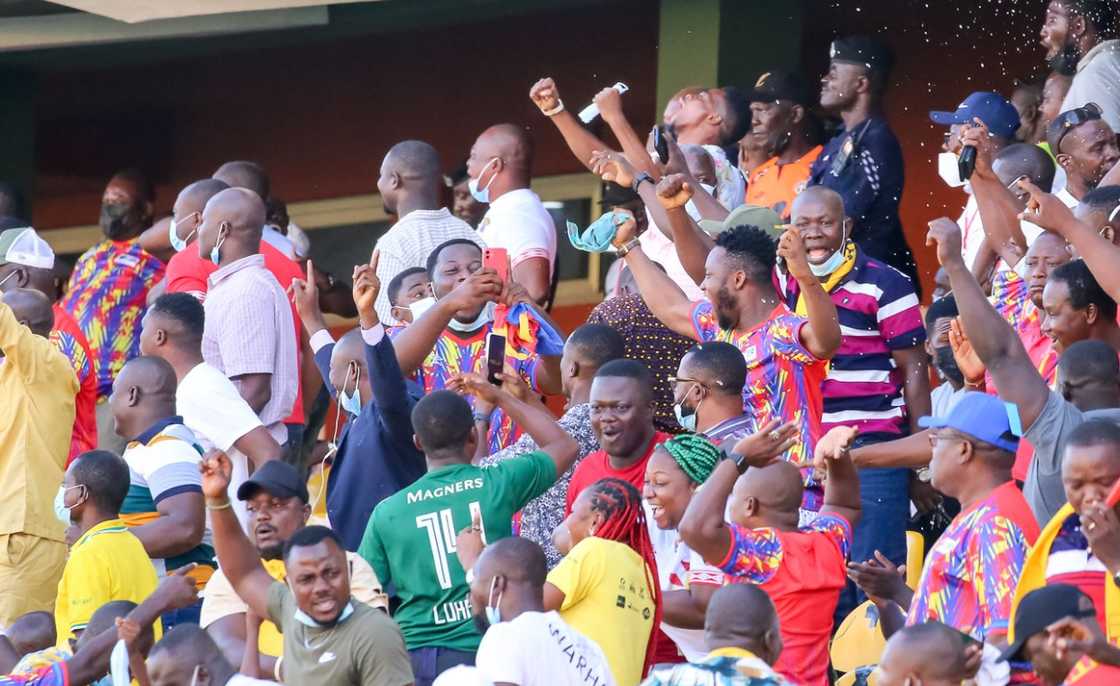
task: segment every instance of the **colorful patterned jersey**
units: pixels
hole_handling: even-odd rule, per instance
[[[96,449],[98,442],[98,436],[96,418],[96,407],[98,388],[98,380],[95,367],[95,361],[84,334],[73,317],[56,303],[53,307],[55,325],[50,334],[50,339],[69,360],[79,382],[79,391],[75,399],[75,420],[72,434],[70,451],[67,464],[84,451]]]
[[[454,375],[461,372],[471,372],[486,375],[486,342],[488,334],[493,330],[493,322],[489,322],[477,332],[468,336],[449,328],[439,337],[433,350],[425,359],[417,373],[426,393],[445,388],[446,382]],[[492,412],[488,440],[490,454],[513,444],[521,436],[521,429],[498,407]],[[512,346],[507,339],[506,364],[524,379],[533,391],[539,391],[536,375],[541,358],[534,355],[528,355]],[[474,400],[472,396],[467,398],[473,404]]]
[[[70,682],[68,669],[65,661],[42,667],[31,673],[8,674],[0,677],[0,686],[69,686]]]
[[[806,320],[793,314],[785,305],[779,304],[767,319],[746,332],[720,329],[713,305],[706,300],[695,303],[692,312],[692,323],[695,337],[702,342],[716,340],[732,343],[742,351],[747,365],[747,380],[743,394],[745,414],[755,419],[752,431],[774,418],[796,423],[800,429],[801,439],[786,454],[785,459],[801,463],[811,461],[815,444],[821,432],[820,419],[823,409],[821,388],[827,372],[827,361],[817,359],[800,342],[799,333]]]
[[[853,426],[859,428],[861,435],[882,434],[883,439],[895,438],[909,432],[908,413],[903,394],[905,378],[892,357],[895,351],[912,348],[925,342],[926,336],[918,299],[910,279],[891,266],[870,258],[857,248],[850,268],[828,292],[837,310],[841,334],[841,345],[829,362],[828,375],[822,387],[823,402],[822,433],[836,426]],[[786,284],[787,306],[794,308],[801,292],[795,279],[788,279]]]
[[[1039,535],[1039,528],[1025,499],[1014,482],[1010,481],[990,492],[987,497],[956,516],[929,553],[907,617],[907,625],[938,621],[980,640],[986,640],[992,633],[1006,633],[1016,587],[1029,549]]]
[[[643,686],[696,686],[702,684],[706,686],[787,686],[789,683],[760,658],[745,650],[737,648],[722,648],[713,651],[699,660],[687,664],[657,666],[652,670],[646,681],[642,682]]]
[[[148,291],[164,277],[164,264],[142,249],[137,241],[105,241],[89,248],[76,262],[62,305],[77,321],[88,341],[98,376],[98,394],[105,398],[111,393],[113,379],[128,360],[139,354],[140,323],[146,308]]]
[[[851,524],[842,517],[834,514],[821,514],[797,531],[781,531],[769,528],[750,529],[734,524],[729,525],[732,540],[727,554],[718,566],[735,582],[759,584],[773,600],[780,623],[784,647],[775,669],[792,682],[809,686],[826,686],[828,682],[828,645],[840,592],[847,580],[846,565],[852,538]]]

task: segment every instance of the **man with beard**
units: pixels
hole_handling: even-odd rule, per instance
[[[127,170],[114,175],[106,187],[102,199],[100,225],[106,240],[94,245],[78,258],[61,305],[78,323],[87,339],[98,376],[98,398],[104,400],[111,393],[113,380],[125,363],[139,353],[140,322],[145,310],[149,291],[164,277],[164,264],[141,247],[138,237],[150,224],[154,191],[147,179],[139,172]],[[115,433],[111,413],[106,403],[100,402],[97,407],[98,447],[120,454],[126,441]]]
[[[437,246],[451,239],[468,239],[485,246],[479,234],[464,221],[454,216],[443,204],[441,165],[438,153],[429,143],[416,140],[405,140],[393,146],[383,159],[377,185],[386,212],[395,216],[398,220],[377,242],[375,248],[380,254],[376,275],[382,284],[389,284],[395,276],[410,268],[424,267],[428,256]],[[383,291],[376,300],[376,310],[379,320],[387,325],[400,322],[393,312],[387,293]]]
[[[751,102],[752,126],[749,136],[761,142],[770,157],[750,172],[746,198],[746,204],[771,208],[788,222],[794,197],[807,186],[811,167],[823,149],[819,142],[818,128],[809,110],[812,100],[809,88],[799,74],[785,71],[763,73],[748,96]]]
[[[349,564],[342,542],[334,532],[322,526],[309,526],[294,532],[282,547],[285,582],[275,580],[239,524],[227,495],[232,466],[226,454],[212,450],[202,463],[203,491],[210,516],[219,565],[233,589],[254,615],[273,622],[283,635],[284,660],[274,675],[287,684],[329,684],[354,683],[363,685],[410,686],[414,681],[399,628],[387,614],[361,602],[354,602]],[[252,505],[273,513],[279,505],[271,496],[256,492],[262,503]],[[275,546],[275,534],[257,523],[257,537]],[[285,495],[291,496],[300,479],[292,480],[289,471]],[[251,491],[239,491],[239,497],[247,497]],[[305,501],[306,490],[295,491]],[[301,509],[304,518],[308,513],[306,507]]]
[[[305,527],[311,512],[308,490],[293,466],[281,461],[269,461],[237,489],[237,499],[246,502],[250,514],[248,528],[266,571],[277,581],[285,581],[285,569],[282,559],[283,548],[290,538]],[[207,583],[203,598],[200,623],[215,640],[227,660],[232,664],[241,665],[247,639],[246,615],[249,611],[247,604],[238,596],[223,570],[218,569]],[[356,600],[372,607],[387,610],[387,599],[373,569],[355,553],[347,552],[346,559],[352,596]],[[258,627],[259,667],[261,675],[272,675],[283,652],[282,638],[275,624],[264,620]]]
[[[784,457],[795,462],[808,462],[819,434],[823,404],[821,389],[827,370],[827,362],[840,346],[841,334],[835,305],[810,268],[804,244],[795,228],[785,231],[777,248],[772,238],[759,227],[744,224],[732,227],[720,234],[706,259],[706,276],[702,285],[706,299],[693,303],[647,255],[635,235],[635,223],[630,220],[619,227],[613,242],[634,276],[646,305],[669,329],[702,342],[717,340],[733,343],[742,352],[747,365],[747,381],[743,394],[744,411],[753,416],[756,428],[776,418],[797,424],[799,438]],[[784,304],[774,285],[772,274],[779,255],[793,279],[799,282],[806,316],[798,316]],[[686,186],[671,198],[660,198],[668,211],[679,211],[689,196]]]
[[[1045,11],[1043,25],[1040,32],[1041,44],[1047,49],[1046,58],[1054,71],[1074,74],[1071,86],[1062,103],[1061,110],[1066,111],[1094,102],[1102,106],[1105,119],[1114,131],[1120,130],[1120,91],[1116,88],[1120,80],[1120,40],[1115,39],[1117,8],[1115,0],[1050,0]]]
[[[854,220],[852,237],[869,256],[898,268],[917,285],[918,281],[913,258],[904,236],[899,216],[899,205],[904,183],[903,163],[900,145],[883,114],[882,101],[894,59],[885,45],[865,36],[852,36],[835,40],[830,47],[830,71],[822,78],[821,107],[843,118],[844,129],[829,142],[812,166],[809,185],[827,185],[843,197],[846,214]]]
[[[1073,207],[1088,193],[1099,186],[1107,173],[1120,161],[1120,149],[1117,144],[1115,131],[1103,117],[1103,110],[1097,103],[1090,103],[1085,106],[1063,111],[1050,125],[1047,131],[1047,139],[1051,153],[1067,175],[1066,187],[1055,194],[1069,207]]]

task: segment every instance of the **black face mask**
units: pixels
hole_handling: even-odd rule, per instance
[[[946,346],[938,348],[934,348],[935,365],[942,375],[959,386],[964,384],[964,376],[957,364],[950,346]]]
[[[138,234],[143,228],[137,211],[130,204],[121,202],[102,203],[100,218],[100,226],[105,236],[112,240],[118,240]]]

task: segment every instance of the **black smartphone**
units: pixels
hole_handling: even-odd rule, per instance
[[[973,173],[975,166],[977,152],[975,146],[968,145],[963,147],[958,159],[958,168],[960,179],[963,181],[969,179]]]
[[[663,165],[668,163],[669,159],[669,152],[667,136],[669,135],[665,127],[659,125],[655,127],[653,132],[654,144],[654,150],[659,158],[658,162]]]
[[[505,358],[506,337],[499,334],[491,333],[487,335],[486,351],[487,379],[489,383],[496,385],[501,385],[501,375],[503,371]]]

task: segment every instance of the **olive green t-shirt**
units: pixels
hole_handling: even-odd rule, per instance
[[[284,682],[291,684],[320,684],[324,686],[405,686],[414,682],[410,660],[397,624],[386,613],[350,599],[355,611],[343,621],[329,628],[312,628],[295,619],[297,607],[294,597],[286,584],[276,581],[269,590],[268,603],[269,619],[281,629],[284,639],[284,654],[282,665]]]

